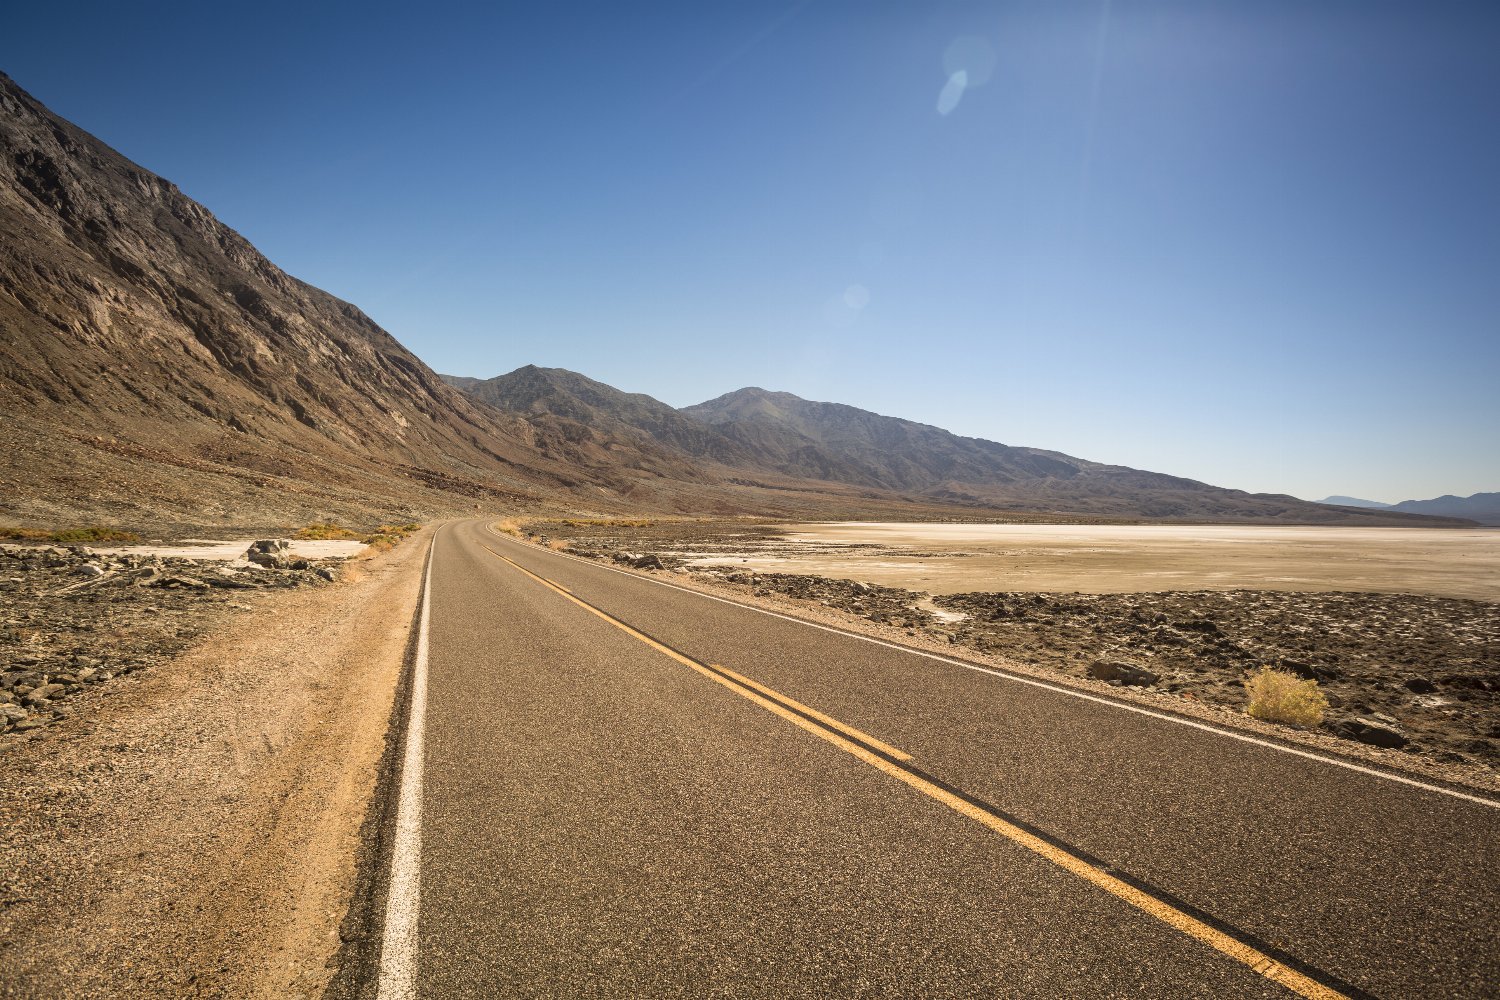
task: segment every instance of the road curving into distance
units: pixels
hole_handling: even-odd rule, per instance
[[[432,544],[406,734],[386,931],[373,984],[382,996],[784,997],[789,996],[1486,997],[1500,984],[1500,809],[1490,799],[1396,779],[1322,758],[817,626],[519,543],[478,520],[445,525]]]

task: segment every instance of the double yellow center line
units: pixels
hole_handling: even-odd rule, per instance
[[[1351,994],[1336,990],[1278,961],[1261,950],[1195,916],[1180,907],[1107,872],[1097,864],[1014,823],[994,811],[910,767],[910,755],[772,689],[720,665],[702,663],[662,643],[574,595],[564,587],[529,570],[485,545],[486,550],[527,576],[628,635],[889,776],[1012,841],[1083,880],[1244,965],[1301,996],[1315,1000],[1346,1000]]]

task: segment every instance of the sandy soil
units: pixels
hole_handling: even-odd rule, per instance
[[[983,591],[1117,593],[1177,590],[1351,591],[1412,594],[1500,601],[1500,529],[1442,529],[1143,525],[1096,526],[965,524],[831,523],[782,526],[787,533],[783,545],[750,545],[745,552],[707,556],[700,562],[740,565],[750,569],[851,578],[937,594]]]
[[[232,561],[245,555],[247,549],[255,539],[244,538],[232,540],[205,540],[187,539],[169,544],[154,544],[111,546],[89,546],[93,551],[111,554]],[[292,557],[310,559],[352,558],[362,554],[367,547],[364,542],[352,540],[309,540],[291,539],[289,552]]]
[[[216,996],[315,996],[325,987],[355,878],[355,856],[385,741],[426,551],[426,532],[351,570],[339,586],[274,594],[177,659],[80,697],[108,700],[79,710],[56,725],[8,740],[0,758],[0,995],[21,997]]]

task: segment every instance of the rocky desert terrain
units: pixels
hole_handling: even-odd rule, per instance
[[[286,540],[267,540],[247,549],[245,557],[229,561],[146,555],[113,555],[81,546],[35,546],[0,544],[0,594],[5,608],[0,613],[0,719],[4,733],[22,735],[69,716],[78,693],[97,688],[107,695],[109,681],[168,662],[234,615],[252,611],[255,598],[272,591],[333,584],[343,570],[343,559],[312,560],[290,557]]]

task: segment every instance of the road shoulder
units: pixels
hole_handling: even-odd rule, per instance
[[[307,997],[321,993],[331,974],[341,923],[354,891],[360,832],[374,795],[431,530],[359,566],[341,586],[274,595],[176,659],[109,691],[97,712],[78,713],[37,738],[7,746],[0,764],[0,870],[14,873],[0,918],[0,962],[7,970],[0,992],[8,996],[222,995]]]

